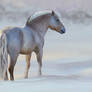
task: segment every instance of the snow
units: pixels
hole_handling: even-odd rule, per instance
[[[44,92],[42,91],[47,92],[52,92],[50,91],[54,92],[58,91],[67,92],[89,92],[87,91],[91,92],[92,90],[92,86],[91,88],[92,82],[92,77],[90,80],[86,75],[86,78],[83,77],[85,76],[79,76],[78,72],[79,73],[83,74],[80,72],[88,67],[84,66],[83,68],[77,69],[82,66],[82,64],[77,65],[77,68],[75,63],[75,65],[71,63],[71,66],[69,65],[66,64],[68,63],[62,64],[62,62],[58,62],[54,61],[55,62],[51,61],[53,62],[45,62],[43,68],[43,75],[40,77],[39,77],[33,73],[35,73],[36,72],[32,72],[36,70],[34,69],[31,71],[30,70],[31,74],[31,77],[30,74],[28,75],[30,76],[29,79],[23,79],[23,76],[20,77],[22,78],[16,78],[15,81],[0,81],[0,91],[3,92],[19,92],[17,91],[26,92]],[[33,66],[31,68],[36,68],[36,64],[37,63],[33,62],[32,63]],[[20,71],[19,75],[23,74],[21,72],[18,67],[17,70],[15,71],[18,72]],[[64,68],[60,67],[60,63],[62,67],[63,65],[63,67]],[[19,64],[19,63],[22,64],[19,62],[17,66],[17,68]],[[19,65],[21,66],[23,65]],[[71,69],[68,69],[69,68]],[[76,71],[77,70],[77,73]]]

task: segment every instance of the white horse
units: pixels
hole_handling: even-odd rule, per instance
[[[58,32],[62,34],[65,33],[65,28],[61,21],[60,16],[59,18],[58,14],[53,11],[49,10],[45,10],[47,11],[42,11],[34,13],[33,15],[29,17],[27,21],[25,26],[22,28],[18,27],[14,27],[14,28],[9,27],[3,30],[2,29],[2,34],[0,40],[0,74],[3,78],[4,80],[8,80],[7,71],[8,68],[10,75],[10,80],[14,80],[13,71],[14,73],[14,67],[16,63],[17,59],[19,55],[19,54],[23,54],[26,55],[26,63],[25,78],[28,78],[28,73],[30,66],[30,60],[32,52],[35,52],[37,57],[38,67],[38,74],[41,75],[42,60],[43,50],[44,41],[44,37],[48,29],[49,28]],[[8,66],[8,55],[10,56],[10,60],[9,67]]]

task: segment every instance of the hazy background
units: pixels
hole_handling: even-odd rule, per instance
[[[82,22],[89,20],[90,22],[92,19],[92,0],[0,0],[0,19],[2,20],[6,20],[7,17],[10,23],[10,21],[15,21],[17,22],[20,21],[24,21],[25,19],[26,18],[35,11],[38,10],[50,9],[59,10],[57,11],[61,12],[62,17],[64,17],[70,20],[74,20],[75,22],[80,20]]]

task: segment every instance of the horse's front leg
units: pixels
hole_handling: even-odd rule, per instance
[[[36,53],[38,65],[38,74],[39,76],[43,73],[41,71],[42,65],[42,60],[43,52],[43,48],[39,49]]]
[[[26,55],[26,68],[24,78],[28,78],[28,72],[30,67],[30,63],[31,53],[30,55]]]

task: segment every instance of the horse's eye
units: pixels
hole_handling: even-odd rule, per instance
[[[59,22],[59,19],[55,20],[58,22]]]

